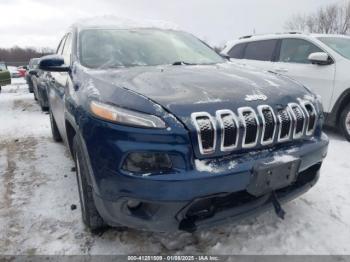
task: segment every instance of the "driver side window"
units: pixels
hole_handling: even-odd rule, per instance
[[[318,52],[324,52],[320,48],[309,42],[305,40],[301,39],[283,39],[281,45],[279,58],[278,60],[279,62],[296,63],[308,64],[311,63],[308,59],[308,58],[311,53]]]
[[[64,56],[64,60],[66,65],[70,65],[71,59],[72,40],[72,35],[73,34],[69,33],[66,38],[65,44],[62,53],[63,58]]]
[[[58,55],[62,55],[62,51],[66,40],[66,34],[62,39],[58,47],[56,52]]]

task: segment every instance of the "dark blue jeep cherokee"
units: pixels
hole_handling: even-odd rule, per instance
[[[73,26],[60,42],[56,55],[47,56],[41,59],[40,68],[48,72],[48,94],[53,137],[56,141],[65,140],[76,163],[77,177],[83,220],[90,229],[95,230],[107,225],[124,226],[153,231],[167,231],[182,230],[191,232],[197,229],[239,219],[272,208],[283,219],[284,212],[280,204],[305,192],[316,183],[323,160],[327,153],[328,139],[322,132],[323,112],[317,98],[303,86],[282,76],[236,66],[221,57],[205,44],[190,34],[181,31],[151,27],[89,24]]]

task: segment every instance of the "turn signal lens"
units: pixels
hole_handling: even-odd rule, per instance
[[[91,101],[90,106],[91,112],[96,116],[102,119],[113,122],[121,124],[140,127],[151,128],[167,128],[163,120],[156,116],[152,115],[145,114],[117,107],[95,101]]]

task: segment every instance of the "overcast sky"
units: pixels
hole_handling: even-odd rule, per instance
[[[283,31],[285,20],[292,15],[298,13],[309,13],[324,5],[340,1],[338,0],[207,0],[0,0],[0,47],[22,46],[37,47],[50,47],[55,48],[59,40],[69,25],[80,19],[93,16],[110,15],[141,19],[167,20],[177,24],[183,29],[192,33],[213,45],[222,45],[227,41],[243,35],[255,33],[266,33]]]

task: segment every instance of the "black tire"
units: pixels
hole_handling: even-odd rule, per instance
[[[75,161],[77,182],[78,186],[79,195],[82,215],[82,218],[84,223],[91,232],[97,232],[107,227],[107,226],[103,219],[98,212],[95,205],[93,197],[93,190],[87,179],[88,171],[86,160],[84,156],[77,136],[73,137],[73,149]]]
[[[52,135],[53,138],[55,142],[61,142],[62,140],[62,138],[60,134],[55,120],[51,110],[49,110],[50,120]]]
[[[346,139],[350,142],[350,104],[345,107],[340,116],[340,127]]]
[[[38,100],[37,95],[35,91],[36,90],[33,90],[34,98],[36,102]]]
[[[42,106],[41,104],[41,110],[44,112],[46,112],[50,109],[46,106]]]
[[[34,93],[33,86],[32,84],[28,84],[29,93]]]
[[[49,109],[49,107],[44,105],[42,104],[44,104],[42,100],[40,98],[39,102],[41,109],[43,112],[47,112]]]

